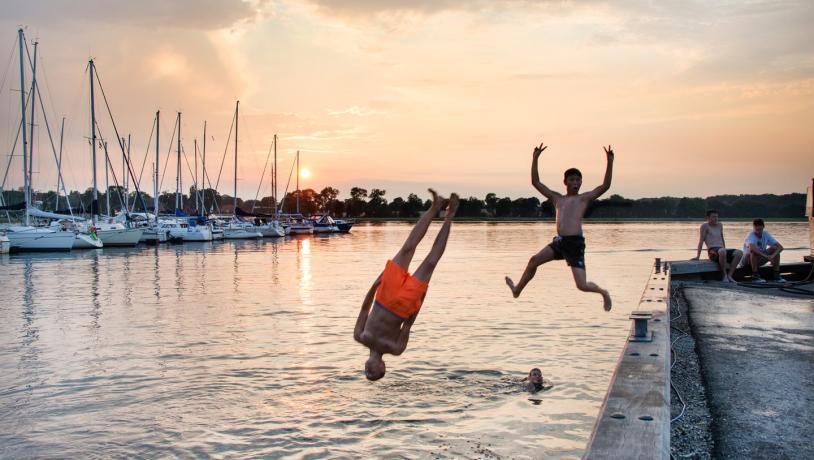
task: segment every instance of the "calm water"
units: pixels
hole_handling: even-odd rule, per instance
[[[367,382],[362,371],[367,350],[352,340],[352,330],[364,293],[409,232],[409,224],[392,224],[354,226],[353,234],[253,242],[225,242],[53,254],[0,256],[0,455],[5,458],[44,457],[335,457],[579,457],[584,449],[629,326],[628,313],[636,307],[654,258],[685,259],[694,256],[698,223],[631,223],[586,225],[588,276],[612,292],[615,303],[612,313],[603,312],[600,296],[578,292],[563,261],[543,267],[519,300],[512,299],[502,277],[519,275],[529,256],[549,242],[555,230],[550,223],[455,223],[446,253],[435,275],[405,354],[387,359],[388,375],[378,383]],[[785,261],[798,261],[809,252],[807,223],[770,223],[768,228],[787,248]],[[518,382],[534,366],[556,385],[534,405]],[[725,224],[729,243],[743,240],[749,223]],[[413,263],[416,268],[441,224],[432,226]]]

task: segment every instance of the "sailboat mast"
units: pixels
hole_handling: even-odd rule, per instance
[[[23,159],[24,193],[24,197],[27,207],[30,202],[30,186],[28,178],[28,164],[26,150],[27,152],[27,133],[25,120],[26,116],[25,78],[24,65],[24,53],[23,49],[24,41],[23,29],[19,28],[18,34],[20,61],[20,84],[21,106],[21,120],[23,143]],[[29,216],[26,209],[26,226],[29,226]]]
[[[92,183],[93,187],[92,194],[92,203],[91,207],[92,219],[92,223],[95,225],[97,221],[99,212],[97,178],[96,172],[97,168],[96,161],[96,143],[97,139],[96,134],[95,106],[94,91],[94,62],[92,58],[89,62],[90,88],[90,103],[91,125],[92,167]]]
[[[240,100],[236,101],[235,120],[235,140],[234,144],[235,158],[234,185],[234,212],[236,215],[237,207],[237,172],[238,164],[237,160],[238,146],[238,129],[239,105],[239,101]]]
[[[105,176],[106,198],[107,216],[112,217],[111,211],[110,198],[109,175],[109,159],[107,145],[107,141],[103,141],[103,145],[105,156]]]
[[[274,134],[273,143],[274,141],[274,161],[272,175],[272,198],[273,196],[272,203],[273,201],[275,212],[277,208],[277,134]]]
[[[296,210],[298,214],[300,213],[300,209],[299,205],[300,199],[300,189],[299,184],[300,170],[300,166],[299,161],[300,153],[298,149],[296,159],[296,168],[297,172],[296,176],[296,186],[297,190],[296,201]]]
[[[177,119],[177,130],[178,134],[177,141],[177,170],[176,185],[177,183],[176,192],[176,201],[175,205],[176,209],[181,209],[182,206],[180,194],[181,186],[181,161],[180,163],[181,155],[181,112],[178,112]]]
[[[202,182],[204,185],[203,189],[205,193],[206,187],[206,171],[205,167],[206,149],[206,133],[207,123],[205,120],[204,124],[203,137],[202,164]],[[204,212],[206,211],[205,202],[205,194],[202,194],[202,207]]]
[[[159,165],[159,145],[160,111],[156,111],[156,129],[155,152],[154,177],[154,204],[155,222],[158,226],[159,200],[159,179],[158,175]]]
[[[37,91],[36,80],[37,54],[38,42],[34,41],[34,60],[32,66],[31,105],[29,143],[28,164],[29,197],[31,201],[29,205],[33,202],[33,158],[34,136],[36,97],[36,89]]]
[[[198,155],[197,139],[194,139],[194,159],[195,173],[194,177],[195,195],[195,208],[196,214],[199,214],[199,196],[198,173],[198,165],[197,161]]]

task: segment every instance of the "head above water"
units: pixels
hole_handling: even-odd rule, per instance
[[[567,193],[577,193],[582,185],[582,174],[580,170],[576,168],[568,168],[564,173],[564,180],[563,182],[567,189]]]
[[[543,380],[542,371],[538,368],[534,368],[529,371],[528,379],[530,383],[538,383],[542,384]]]
[[[706,211],[706,217],[708,222],[712,224],[717,224],[719,215],[718,211],[714,209],[710,209]]]
[[[371,351],[370,357],[365,364],[365,375],[368,380],[373,381],[380,379],[385,375],[386,371],[386,367],[381,354],[375,353]]]

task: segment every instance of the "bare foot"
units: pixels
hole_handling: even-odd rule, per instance
[[[724,275],[724,276],[721,281],[721,282],[725,283],[729,283],[730,281],[728,277],[729,276]]]
[[[603,298],[604,303],[603,307],[606,312],[610,311],[612,307],[612,301],[608,291],[602,291],[601,294]]]
[[[729,282],[733,283],[737,283],[737,281],[731,276],[727,277],[729,278]]]
[[[431,194],[433,203],[432,202],[432,207],[441,209],[440,208],[443,203],[443,200],[434,189],[430,188],[428,188],[428,190]]]
[[[507,284],[512,292],[514,298],[518,298],[519,294],[516,290],[514,282],[507,276],[505,278],[506,285]]]
[[[459,196],[455,193],[451,193],[449,201],[446,210],[445,214],[445,218],[451,219],[456,214],[459,203]]]

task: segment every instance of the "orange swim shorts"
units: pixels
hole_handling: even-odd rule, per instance
[[[376,292],[376,302],[383,307],[401,318],[406,319],[419,311],[425,294],[428,288],[428,284],[417,279],[392,260],[388,260],[381,277],[381,282]]]

